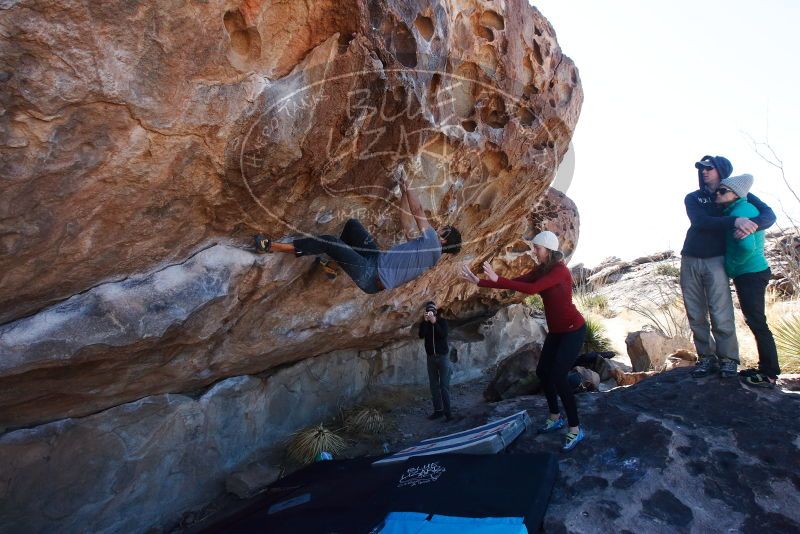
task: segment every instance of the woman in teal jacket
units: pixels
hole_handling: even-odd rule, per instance
[[[764,254],[764,231],[758,231],[738,240],[731,231],[726,235],[725,269],[728,275],[733,279],[740,305],[746,321],[755,338],[759,355],[759,365],[757,370],[741,371],[743,379],[747,385],[762,387],[773,387],[780,370],[775,342],[767,323],[765,312],[765,298],[766,288],[771,276],[771,272]],[[743,174],[722,180],[716,192],[716,202],[725,206],[725,215],[750,218],[759,215],[758,210],[746,200],[747,194],[753,183],[753,175]]]

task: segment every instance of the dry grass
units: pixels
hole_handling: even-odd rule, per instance
[[[592,292],[584,294],[579,294],[576,305],[582,313],[595,313],[603,317],[608,318],[614,317],[615,315],[608,302],[608,298],[604,295]]]
[[[779,359],[781,367],[783,373],[795,373],[800,372],[800,315],[790,315],[782,319],[773,327],[773,331],[779,355]]]
[[[382,433],[386,428],[386,423],[383,414],[376,408],[363,407],[355,410],[349,414],[344,418],[345,428],[349,431],[360,433],[376,435]]]
[[[573,298],[576,306],[583,315],[593,313],[606,318],[611,318],[617,315],[612,309],[609,304],[607,296],[599,293],[595,288],[603,287],[605,281],[601,280],[593,283],[586,282],[578,284],[573,288]]]
[[[800,353],[797,348],[791,349],[791,337],[784,324],[800,323],[800,300],[784,301],[775,299],[768,293],[766,303],[766,310],[767,320],[778,347],[779,358],[781,367],[783,373],[795,373],[800,372]],[[736,326],[740,349],[740,359],[742,367],[758,367],[758,353],[756,341],[737,306],[736,313]],[[779,338],[786,340],[780,341]]]
[[[692,336],[688,322],[679,285],[673,281],[667,279],[655,280],[652,286],[654,290],[654,294],[644,293],[632,297],[626,306],[626,308],[646,320],[647,324],[655,328],[660,333],[668,338],[680,337],[691,340]]]

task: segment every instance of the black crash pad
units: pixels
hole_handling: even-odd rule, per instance
[[[529,532],[537,532],[542,522],[558,471],[558,462],[554,453],[471,455],[449,454],[414,457],[404,462],[383,466],[369,466],[373,458],[317,462],[274,483],[245,510],[203,531],[207,534],[222,533],[311,533],[366,534],[380,524],[388,512],[407,511],[466,517],[523,517]]]

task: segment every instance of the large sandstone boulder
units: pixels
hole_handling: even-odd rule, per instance
[[[530,266],[517,240],[529,228],[558,228],[568,254],[577,240],[577,211],[568,199],[547,189],[570,141],[584,97],[575,65],[559,49],[552,26],[524,0],[500,3],[471,0],[459,3],[411,1],[231,2],[58,2],[24,0],[4,4],[0,18],[0,176],[0,394],[0,430],[83,416],[152,395],[202,391],[225,378],[262,372],[336,350],[373,350],[402,338],[425,300],[433,298],[462,317],[484,313],[521,297],[507,292],[480,290],[456,281],[457,262],[466,261],[475,267],[496,257],[499,271]],[[361,218],[385,248],[400,238],[399,207],[391,178],[399,162],[406,162],[425,210],[434,224],[457,224],[466,238],[462,256],[444,258],[434,271],[398,290],[367,297],[343,277],[327,283],[309,259],[253,255],[245,249],[256,230],[280,239],[300,233],[338,233],[348,217]]]

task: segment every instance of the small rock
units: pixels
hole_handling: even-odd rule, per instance
[[[281,469],[262,463],[256,462],[247,466],[243,469],[228,476],[226,480],[226,490],[241,499],[249,498],[258,493],[279,478],[281,473]]]
[[[673,354],[682,349],[691,349],[691,341],[679,337],[671,338],[665,336],[658,332],[646,331],[630,332],[625,341],[634,372],[653,371],[661,371],[665,368],[667,356]]]
[[[488,401],[492,402],[519,396],[533,394],[539,390],[540,384],[535,372],[541,354],[541,343],[533,342],[525,345],[502,361],[498,367],[493,379],[484,392],[484,398]]]

